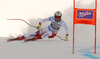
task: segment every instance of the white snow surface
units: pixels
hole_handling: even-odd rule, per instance
[[[83,44],[82,41],[86,42],[84,41],[86,40],[79,41],[78,45],[75,46],[75,54],[72,54],[72,44],[71,40],[67,41],[65,41],[58,39],[56,37],[52,39],[45,39],[33,41],[30,41],[25,43],[24,40],[20,41],[7,42],[5,41],[9,38],[1,38],[0,41],[0,59],[100,59],[100,46],[97,47],[97,54],[94,54],[93,50],[93,46],[92,45],[87,43]]]

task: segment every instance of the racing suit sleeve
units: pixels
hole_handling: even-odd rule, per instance
[[[68,36],[69,32],[68,28],[65,22],[63,22],[62,25],[66,31],[66,36]]]
[[[54,17],[48,17],[50,18],[43,19],[39,22],[39,26],[40,25],[45,22],[50,21],[52,21],[50,20]]]

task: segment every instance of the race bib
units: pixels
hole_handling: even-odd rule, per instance
[[[51,23],[51,27],[55,29],[55,30],[59,30],[59,27],[56,25]]]

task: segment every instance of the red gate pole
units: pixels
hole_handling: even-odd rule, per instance
[[[73,15],[74,13],[73,18],[73,49],[72,53],[74,54],[74,37],[75,25],[75,15],[74,17],[75,13],[75,0],[73,2]]]
[[[96,54],[96,22],[95,24],[95,39],[94,50],[94,54]],[[95,23],[97,18],[97,16],[96,18],[97,12],[97,0],[95,0]]]

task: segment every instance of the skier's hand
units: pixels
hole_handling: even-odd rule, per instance
[[[68,34],[66,34],[65,39],[65,41],[68,41]]]
[[[41,26],[40,23],[37,27],[38,30],[41,30]]]

